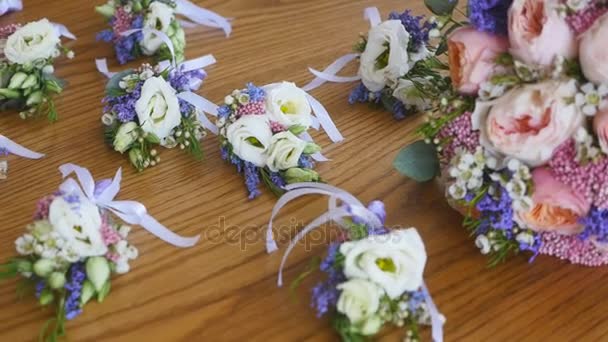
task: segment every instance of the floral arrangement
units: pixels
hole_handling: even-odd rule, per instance
[[[261,193],[258,187],[261,181],[277,195],[284,193],[283,187],[287,184],[306,181],[311,182],[321,181],[318,173],[313,170],[315,156],[322,148],[311,142],[306,132],[313,124],[312,108],[306,93],[292,83],[284,82],[260,87],[249,83],[245,89],[234,91],[224,99],[224,104],[218,108],[218,125],[222,158],[235,165],[239,173],[243,173],[250,199],[258,197]]]
[[[200,141],[206,133],[198,118],[199,112],[194,106],[179,97],[181,93],[198,89],[207,74],[201,69],[189,70],[182,65],[177,67],[143,64],[140,68],[126,71],[113,75],[106,88],[106,96],[103,101],[106,105],[102,119],[105,129],[106,140],[118,153],[128,154],[131,164],[140,172],[161,162],[159,153],[155,147],[159,145],[168,148],[178,147],[201,159],[203,154]]]
[[[342,229],[341,240],[330,244],[326,257],[321,262],[316,258],[312,268],[304,273],[294,282],[293,289],[317,268],[327,276],[312,289],[312,307],[316,309],[318,318],[330,314],[334,328],[344,341],[363,341],[376,335],[384,326],[392,325],[405,329],[406,341],[420,341],[419,324],[433,324],[433,339],[437,342],[442,340],[442,328],[445,318],[438,312],[422,279],[427,257],[422,239],[415,228],[390,230],[385,227],[386,214],[383,202],[373,201],[367,207],[345,191],[324,184],[300,183],[288,187],[293,196],[280,200],[272,211],[274,215],[287,203],[295,198],[310,194],[322,194],[330,197],[330,203],[345,202],[340,206],[335,206],[301,231],[291,243],[284,255],[279,276],[279,286],[282,286],[282,270],[289,254],[303,236],[327,222],[337,222]],[[267,249],[270,253],[278,248],[272,239],[272,216],[268,231]]]
[[[198,7],[188,1],[182,0],[110,0],[104,5],[96,7],[96,11],[107,19],[111,28],[101,31],[97,36],[98,40],[113,43],[118,61],[122,65],[143,55],[153,56],[159,61],[168,59],[172,56],[172,52],[167,44],[166,40],[170,40],[174,48],[174,55],[179,63],[184,59],[184,52],[186,45],[185,33],[182,27],[184,21],[177,19],[176,15],[181,14],[203,25],[222,28],[229,36],[231,28],[228,20],[210,11]],[[191,25],[194,23],[186,22]]]
[[[21,291],[31,291],[42,306],[55,306],[55,317],[49,320],[40,333],[40,340],[56,341],[58,337],[65,335],[65,323],[81,315],[86,304],[94,300],[102,302],[111,290],[111,274],[124,274],[130,272],[130,263],[138,257],[138,250],[128,242],[129,226],[114,218],[114,214],[127,223],[141,225],[169,243],[182,247],[193,246],[199,238],[185,238],[175,235],[148,215],[143,205],[133,201],[113,201],[120,189],[121,174],[120,169],[114,178],[95,182],[88,170],[72,164],[65,164],[59,168],[65,178],[75,172],[78,180],[70,177],[63,182],[58,191],[38,201],[33,222],[26,227],[26,232],[15,241],[18,256],[0,266],[0,279],[18,277],[22,279]]]
[[[604,1],[515,0],[470,1],[467,18],[449,1],[430,1],[430,9],[438,15],[437,22],[443,33],[441,39],[447,47],[451,88],[433,101],[425,123],[417,130],[424,139],[411,145],[400,153],[395,164],[402,172],[419,181],[427,181],[440,174],[447,188],[446,195],[451,204],[465,214],[464,226],[473,234],[482,253],[491,255],[490,264],[495,265],[513,254],[524,251],[531,253],[530,262],[539,254],[551,255],[580,265],[597,266],[608,264],[608,179],[607,175],[608,157],[608,64],[603,46],[608,33],[608,3]]]
[[[57,114],[53,99],[55,95],[61,93],[65,86],[65,82],[54,76],[54,60],[63,53],[69,58],[74,58],[74,52],[62,46],[61,42],[62,30],[67,37],[75,38],[61,26],[50,22],[46,18],[25,25],[11,24],[0,28],[0,47],[2,52],[0,56],[0,111],[17,110],[22,119],[45,114],[50,121],[57,121]]]
[[[308,90],[317,87],[326,81],[343,82],[360,81],[349,96],[349,103],[368,103],[381,106],[393,114],[396,119],[402,119],[411,114],[426,110],[430,107],[430,100],[449,88],[449,84],[437,70],[447,69],[446,65],[436,57],[446,47],[430,42],[431,38],[439,35],[438,24],[433,17],[428,20],[423,16],[415,16],[408,10],[402,13],[394,12],[390,13],[387,20],[382,21],[378,9],[373,7],[365,9],[365,15],[371,25],[369,32],[361,35],[359,40],[354,46],[355,54],[343,56],[323,72],[310,69],[318,77],[309,86]],[[355,58],[359,60],[358,77],[336,77],[335,73]]]

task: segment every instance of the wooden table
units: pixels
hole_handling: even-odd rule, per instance
[[[94,70],[94,57],[110,57],[111,67],[117,69],[110,45],[96,42],[93,35],[105,27],[102,19],[94,13],[92,1],[25,0],[25,11],[1,17],[0,24],[34,20],[44,16],[67,25],[80,39],[68,45],[76,51],[76,59],[59,61],[56,73],[71,83],[57,103],[61,121],[49,125],[44,119],[25,122],[10,112],[0,117],[0,132],[48,157],[38,162],[11,157],[9,179],[0,183],[0,259],[5,260],[14,254],[14,241],[31,220],[37,198],[55,191],[61,180],[57,167],[69,161],[89,168],[97,178],[110,178],[119,166],[124,170],[123,188],[118,198],[141,200],[156,218],[182,235],[204,234],[201,243],[190,249],[174,249],[140,228],[130,237],[141,253],[130,274],[114,277],[112,293],[102,305],[89,303],[84,314],[68,324],[69,341],[331,341],[337,339],[326,320],[316,318],[309,306],[309,292],[317,278],[306,279],[293,300],[288,288],[276,288],[276,276],[281,254],[267,255],[264,249],[263,232],[276,198],[267,193],[255,201],[248,201],[241,177],[219,157],[217,138],[210,136],[204,140],[205,162],[198,162],[176,150],[164,150],[162,164],[139,175],[123,157],[103,144],[100,118],[105,80]],[[418,184],[399,175],[391,166],[397,151],[410,140],[418,119],[395,122],[389,114],[363,105],[350,106],[346,99],[353,84],[329,84],[312,92],[326,107],[347,139],[333,146],[323,133],[313,134],[332,161],[318,166],[320,173],[330,183],[350,191],[364,201],[381,199],[387,204],[389,226],[416,226],[424,238],[429,256],[426,278],[434,299],[447,318],[446,341],[608,340],[607,310],[601,305],[608,304],[608,275],[605,268],[593,269],[574,266],[543,256],[531,265],[524,256],[515,257],[494,269],[486,269],[486,262],[460,225],[461,217],[450,209],[434,184]],[[288,79],[302,85],[311,79],[306,67],[321,68],[348,51],[368,25],[362,18],[363,8],[376,4],[385,16],[392,9],[412,8],[420,14],[423,10],[423,1],[283,0],[213,0],[197,2],[234,19],[234,34],[226,40],[221,32],[206,28],[187,29],[187,58],[213,53],[220,63],[208,69],[209,77],[199,93],[219,103],[228,92],[251,81],[261,84]],[[14,281],[0,285],[0,341],[32,341],[51,312],[40,308],[32,298],[16,300]],[[290,256],[285,277],[289,283],[307,266],[310,257],[326,253],[324,238],[307,239],[309,252],[303,245]],[[310,197],[290,206],[276,224],[306,223],[324,210],[325,201]],[[397,341],[402,331],[387,331],[381,340]],[[355,73],[355,65],[344,73]]]

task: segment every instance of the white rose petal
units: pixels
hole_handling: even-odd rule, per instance
[[[340,251],[345,257],[344,273],[348,279],[356,278],[367,279],[381,286],[392,299],[399,297],[406,291],[416,291],[422,284],[422,279],[427,257],[424,245],[418,233],[414,228],[392,231],[390,234],[371,236],[361,240],[343,243],[340,247]]]
[[[286,82],[263,87],[266,93],[266,107],[268,111],[268,116],[271,121],[277,122],[286,127],[300,125],[309,128],[312,124],[312,110],[306,95],[305,91],[299,88],[294,83]]]
[[[361,279],[352,279],[337,286],[341,293],[336,306],[337,310],[347,316],[352,324],[356,326],[359,325],[365,327],[368,320],[377,318],[376,314],[380,306],[380,300],[383,294],[382,288],[375,284],[369,281]],[[366,334],[370,335],[378,332],[368,327],[365,330]]]
[[[231,145],[233,153],[243,160],[250,162],[259,167],[265,166],[267,159],[266,152],[269,147],[273,135],[266,115],[247,115],[242,117],[227,127],[226,137]]]
[[[307,142],[299,138],[289,131],[285,131],[277,134],[272,137],[269,150],[268,151],[268,156],[267,165],[271,171],[276,172],[299,166],[298,162],[307,144]]]
[[[166,33],[168,30],[174,17],[174,13],[173,8],[162,2],[158,1],[154,1],[150,5],[144,21],[144,28],[151,28]],[[141,45],[143,53],[147,55],[153,55],[164,43],[160,37],[153,33],[145,31]]]
[[[181,122],[181,116],[178,98],[174,89],[161,77],[151,77],[145,81],[141,91],[141,95],[136,104],[135,109],[142,129],[146,132],[155,134],[158,138],[162,140],[168,137],[173,129],[177,127]]]
[[[4,53],[7,59],[13,63],[22,64],[33,63],[34,61],[41,60],[53,57],[60,42],[60,38],[56,30],[50,22],[46,19],[41,20],[29,23],[20,28],[7,38],[4,48]]]

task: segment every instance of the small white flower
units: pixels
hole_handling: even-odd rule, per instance
[[[521,166],[521,162],[519,160],[515,159],[510,159],[507,165],[507,166],[509,170],[514,172],[518,170]]]
[[[53,74],[54,72],[54,66],[52,65],[45,65],[42,70],[43,73],[47,75]]]
[[[489,240],[486,236],[482,234],[483,235],[478,235],[475,241],[476,246],[480,249],[480,252],[484,255],[488,254],[490,252],[491,248],[491,244]]]
[[[230,105],[234,104],[235,100],[234,102],[234,97],[229,95],[225,97],[224,102],[225,104],[230,106]]]
[[[124,239],[126,239],[131,230],[131,227],[126,225],[121,225],[119,229],[118,230],[118,234]]]
[[[67,52],[66,56],[68,59],[72,59],[76,56],[75,55],[74,51],[71,50]]]
[[[432,38],[437,38],[441,36],[441,32],[438,29],[434,28],[429,31],[429,37]]]
[[[512,205],[514,210],[520,212],[529,212],[532,208],[534,204],[532,198],[528,196],[524,196],[526,197],[521,197],[516,200],[514,200]]]
[[[103,114],[101,118],[102,123],[106,126],[110,126],[114,123],[115,119],[113,115],[106,113],[107,114]]]
[[[33,253],[34,253],[34,248],[35,240],[33,236],[29,234],[25,234],[17,239],[15,242],[16,249],[19,254],[22,255],[29,255]]]
[[[154,76],[154,72],[150,69],[145,68],[140,74],[140,79],[145,81],[146,80]]]
[[[519,243],[524,244],[531,246],[534,244],[534,236],[531,234],[527,232],[522,232],[518,234],[517,233],[516,239]]]
[[[458,183],[453,183],[448,189],[448,191],[452,198],[459,200],[459,199],[463,199],[466,195],[466,189],[462,185]]]
[[[518,199],[522,197],[526,194],[527,187],[525,183],[521,180],[517,179],[512,179],[506,184],[506,189],[509,193],[510,197],[513,199]]]

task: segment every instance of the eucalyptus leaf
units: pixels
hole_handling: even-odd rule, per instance
[[[427,7],[432,13],[436,15],[443,16],[451,15],[454,9],[458,5],[458,0],[425,0],[424,2]]]
[[[115,96],[115,94],[120,93],[124,93],[124,89],[123,91],[119,86],[119,82],[126,76],[130,75],[134,73],[134,69],[129,69],[124,71],[123,71],[116,74],[109,80],[106,86],[106,94],[110,96]]]
[[[417,141],[400,151],[393,164],[396,169],[401,173],[413,179],[418,182],[425,182],[433,179],[437,174],[439,170],[439,162],[436,149],[434,145],[425,143],[424,141]]]

